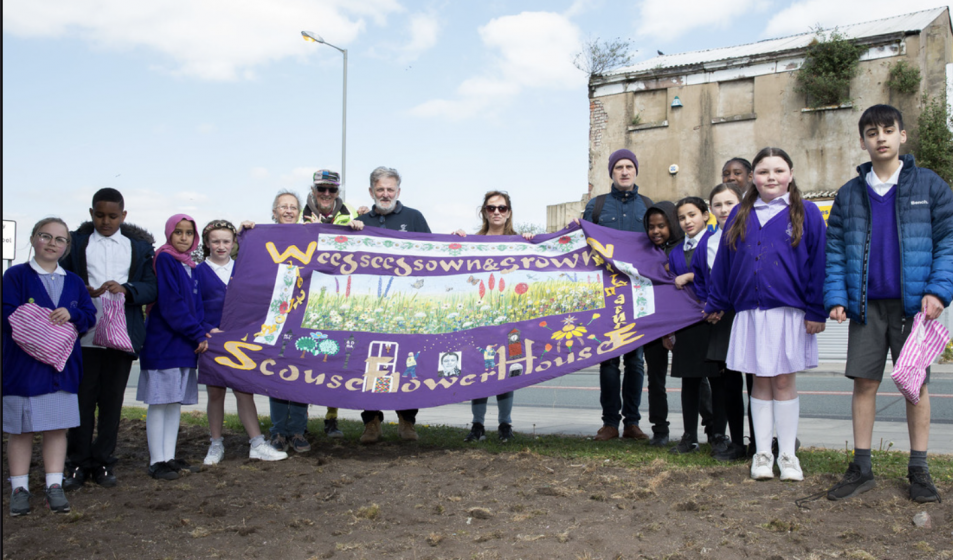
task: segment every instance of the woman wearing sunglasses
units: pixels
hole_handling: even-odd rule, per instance
[[[491,191],[486,193],[479,211],[483,223],[476,235],[518,235],[513,226],[511,201],[508,193],[501,191]],[[499,428],[498,437],[501,442],[506,442],[514,438],[511,416],[514,392],[511,391],[497,396]],[[471,406],[473,417],[471,430],[464,440],[468,442],[482,441],[486,439],[484,423],[487,408],[488,398],[481,398],[471,401]],[[487,348],[483,350],[487,362],[492,359],[496,352],[496,348]],[[467,236],[463,230],[458,230],[452,233],[461,236]],[[530,240],[535,236],[532,234],[522,234],[525,239]]]

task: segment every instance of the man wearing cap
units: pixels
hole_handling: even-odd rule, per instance
[[[375,203],[368,213],[361,214],[358,218],[364,225],[405,232],[431,233],[429,226],[421,213],[415,209],[404,206],[399,200],[401,178],[397,170],[381,166],[373,170],[370,176],[370,194]],[[384,416],[382,411],[363,411],[362,416],[365,426],[364,431],[360,438],[361,443],[376,443],[382,435],[382,423]],[[403,440],[415,441],[419,438],[414,427],[418,409],[397,410],[399,421],[398,433]]]
[[[620,356],[600,363],[600,400],[603,410],[603,426],[594,438],[597,442],[619,438],[619,422],[624,419],[623,438],[646,440],[650,438],[639,428],[641,395],[644,379],[643,351],[641,347],[625,354],[621,358],[625,371],[624,381],[620,367]],[[610,155],[608,169],[613,182],[609,193],[592,198],[587,204],[583,216],[584,220],[617,230],[645,233],[643,218],[652,201],[639,193],[635,180],[638,174],[638,161],[634,153],[626,149],[620,149]]]
[[[313,174],[313,182],[303,214],[303,222],[308,223],[318,223],[340,225],[348,225],[353,229],[358,231],[363,229],[364,224],[356,219],[358,211],[339,197],[340,183],[340,177],[338,173],[330,170],[319,170]]]

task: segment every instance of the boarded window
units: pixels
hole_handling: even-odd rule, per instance
[[[657,89],[651,90],[635,92],[633,102],[633,118],[637,117],[642,124],[658,122],[666,120],[667,116],[667,89]]]
[[[722,118],[746,115],[754,113],[754,78],[750,79],[742,79],[718,83],[718,107],[717,116]]]

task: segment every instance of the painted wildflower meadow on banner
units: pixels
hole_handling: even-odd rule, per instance
[[[200,363],[200,382],[291,400],[355,409],[395,409],[422,408],[499,394],[586,368],[701,320],[701,307],[690,290],[676,290],[673,276],[663,268],[668,258],[641,234],[614,231],[584,222],[555,234],[539,235],[531,242],[519,237],[465,237],[397,232],[368,228],[358,233],[343,227],[312,224],[258,226],[241,234],[239,257],[228,290],[220,333],[213,335]]]

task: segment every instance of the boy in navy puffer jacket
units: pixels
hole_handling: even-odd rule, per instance
[[[906,142],[901,112],[889,105],[875,105],[866,110],[858,123],[862,147],[870,154],[871,162],[858,167],[859,175],[839,189],[828,220],[825,305],[831,319],[841,322],[850,317],[846,376],[854,380],[852,412],[855,452],[844,479],[828,491],[829,500],[847,499],[875,487],[870,451],[876,408],[876,393],[882,379],[888,347],[895,362],[910,331],[913,316],[922,311],[928,321],[936,319],[953,298],[953,195],[949,186],[933,171],[916,166],[912,155],[899,156],[900,146]],[[926,461],[930,422],[929,390],[924,383],[918,404],[905,403],[911,449],[908,471],[911,498],[919,503],[941,500],[930,476]]]

